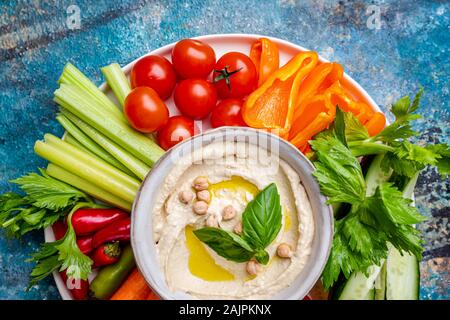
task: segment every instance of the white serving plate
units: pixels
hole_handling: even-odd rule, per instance
[[[209,35],[194,37],[212,46],[216,54],[216,60],[224,54],[231,51],[241,52],[248,55],[252,44],[256,40],[262,37],[266,37],[277,44],[280,52],[280,66],[284,65],[288,60],[301,51],[309,51],[306,48],[281,39],[253,34],[218,34],[214,35]],[[381,111],[375,102],[362,87],[347,74],[343,75],[362,95],[369,103],[372,108],[376,111]],[[58,289],[63,300],[72,300],[71,294],[63,282],[58,272],[54,272],[54,278]],[[144,56],[153,54],[163,56],[170,60],[172,49],[176,43],[172,43],[150,52]],[[171,116],[179,114],[171,96],[166,102]],[[99,88],[103,91],[117,104],[117,101],[109,87],[105,82]],[[52,228],[45,229],[45,241],[48,242],[55,240]],[[122,68],[128,76],[133,66],[141,57],[139,57]],[[209,120],[207,119],[202,122],[202,129],[206,130],[210,128]],[[320,61],[327,62],[327,60],[319,56]]]

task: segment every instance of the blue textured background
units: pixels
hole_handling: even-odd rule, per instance
[[[324,57],[342,63],[350,75],[359,82],[385,111],[394,100],[402,95],[415,92],[421,83],[426,89],[421,111],[426,118],[416,124],[421,133],[420,142],[449,142],[450,107],[449,82],[450,5],[448,1],[304,1],[289,0],[269,1],[252,0],[204,1],[121,1],[118,5],[111,1],[72,1],[2,1],[0,12],[0,193],[12,189],[8,180],[45,165],[44,161],[33,154],[33,143],[47,132],[61,134],[62,130],[54,119],[57,108],[52,101],[52,92],[57,88],[56,81],[65,63],[70,60],[99,84],[103,81],[99,71],[100,67],[115,61],[123,65],[149,51],[182,38],[215,33],[255,33],[279,37],[320,52]],[[426,170],[420,177],[416,191],[417,207],[430,219],[418,227],[424,232],[426,241],[424,259],[421,265],[421,299],[450,299],[449,247],[449,181],[441,181],[434,170]],[[19,241],[6,239],[0,230],[0,299],[58,299],[59,295],[51,278],[29,291],[24,293],[31,265],[24,262],[43,240],[42,233],[32,234]],[[81,12],[81,29],[72,31],[66,26],[67,6],[77,3]],[[369,4],[376,4],[381,10],[381,29],[368,29],[366,11]]]

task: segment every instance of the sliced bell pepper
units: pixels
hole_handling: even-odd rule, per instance
[[[386,124],[386,118],[384,114],[380,112],[376,112],[372,117],[365,125],[367,129],[370,136],[374,136],[379,133],[383,130]]]
[[[342,79],[344,73],[343,68],[339,63],[321,63],[314,68],[311,72],[302,82],[299,89],[299,94],[298,103],[296,106],[294,113],[294,122],[305,113],[305,101],[312,96],[322,93],[334,84],[338,80]]]
[[[250,95],[244,104],[242,110],[243,119],[250,127],[262,129],[266,129],[283,137],[286,137],[291,127],[294,110],[297,103],[299,88],[301,82],[307,74],[313,70],[317,63],[318,59],[317,53],[308,51],[300,53],[294,57],[285,65],[270,75],[268,79],[257,89]]]
[[[328,128],[330,124],[334,121],[336,110],[336,105],[331,103],[330,96],[329,94],[320,94],[322,95],[311,96],[305,103],[305,108],[309,112],[306,112],[293,123],[289,136],[289,141],[303,152],[306,152],[309,140],[318,133]]]
[[[279,67],[279,50],[277,45],[273,42],[266,38],[260,38],[252,44],[250,52],[250,58],[254,64],[256,68],[258,75],[258,87],[262,85],[266,81],[270,75],[276,71]]]

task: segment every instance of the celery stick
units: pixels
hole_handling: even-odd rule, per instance
[[[70,133],[66,132],[63,138],[63,142],[64,141],[78,148],[83,151],[92,155],[94,155],[91,151],[87,149],[73,137]]]
[[[130,212],[132,207],[132,204],[116,196],[77,176],[54,164],[50,163],[47,168],[46,173],[50,176],[73,186],[94,197],[99,200]]]
[[[94,168],[103,171],[116,180],[120,182],[124,185],[134,188],[139,186],[140,182],[124,173],[102,160],[98,158],[85,153],[69,144],[63,141],[57,137],[53,135],[49,134],[45,134],[44,139],[46,143],[55,147],[74,158],[89,164]]]
[[[124,100],[131,90],[129,82],[126,76],[122,70],[119,64],[113,63],[105,67],[101,68],[101,70],[105,77],[108,84],[113,91],[118,101],[123,108],[124,105]]]
[[[77,141],[94,154],[125,173],[133,175],[125,166],[112,156],[94,141],[73,124],[72,122],[63,115],[58,115],[56,118],[57,120]]]
[[[106,172],[94,167],[91,163],[78,159],[69,153],[67,153],[58,148],[53,145],[45,143],[41,141],[36,141],[34,149],[37,155],[59,166],[73,174],[78,176],[83,179],[129,202],[133,202],[138,189],[124,184],[124,183],[115,179]]]
[[[110,113],[120,121],[126,123],[127,121],[123,114],[115,104],[93,83],[79,70],[75,66],[68,62],[65,66],[62,74],[58,81],[59,84],[71,84],[77,87],[95,101],[97,105],[101,107],[104,111]]]
[[[135,157],[93,128],[66,110],[63,110],[62,113],[75,125],[85,134],[91,138],[95,141],[108,152],[130,170],[139,178],[143,180],[151,168]]]
[[[84,94],[80,89],[72,85],[65,84],[61,84],[60,88],[55,91],[54,101],[84,121],[109,138],[123,148],[148,165],[152,166],[162,155],[164,152],[157,144],[147,137],[139,133],[126,124],[109,118],[105,115],[97,112],[93,106],[91,99]]]

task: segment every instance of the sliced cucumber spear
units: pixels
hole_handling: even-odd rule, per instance
[[[386,300],[419,300],[420,272],[418,260],[415,256],[403,251],[403,255],[395,248],[391,246],[386,263]]]
[[[381,267],[377,266],[370,266],[368,272],[367,278],[362,272],[356,272],[352,274],[345,284],[341,292],[338,297],[338,300],[374,300],[374,285],[375,281],[380,273]]]
[[[415,256],[403,251],[403,256],[397,249],[392,246],[391,245],[386,263],[386,300],[419,300],[420,282],[420,273],[419,262]],[[403,190],[403,196],[406,198],[413,198],[414,189],[418,176],[418,172],[406,185]]]

